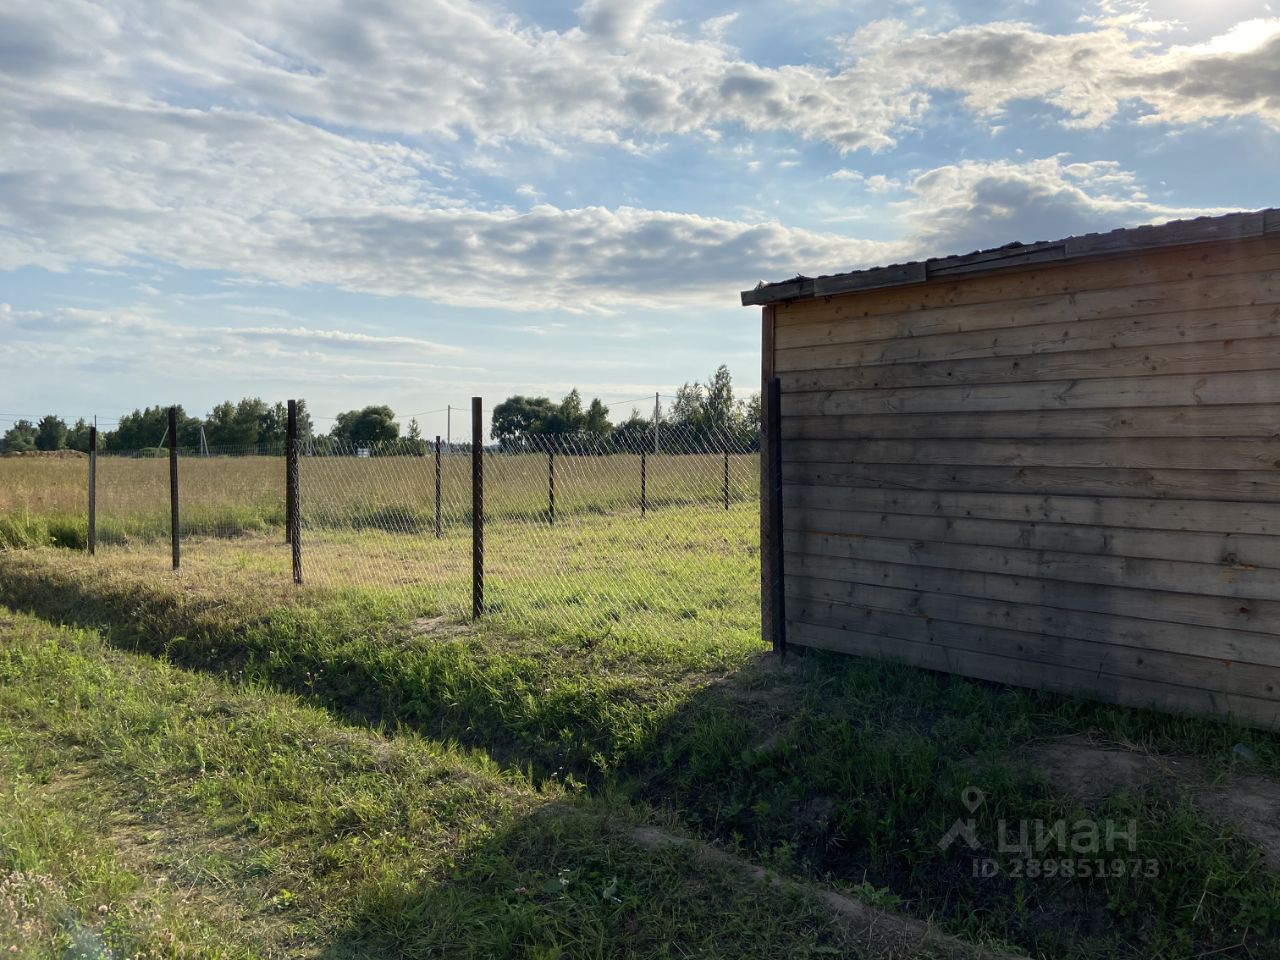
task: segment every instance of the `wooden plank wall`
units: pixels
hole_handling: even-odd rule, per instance
[[[781,381],[787,642],[896,659],[940,670],[1181,712],[1231,713],[1247,723],[1280,727],[1280,234],[1248,239],[781,304],[774,309],[772,367]]]

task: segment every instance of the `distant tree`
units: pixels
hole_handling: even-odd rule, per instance
[[[42,418],[38,424],[35,442],[37,449],[44,451],[54,451],[66,448],[67,426],[65,421],[55,415],[50,414]]]
[[[3,434],[3,448],[5,453],[15,453],[28,452],[36,449],[37,427],[29,420],[19,419]]]
[[[643,417],[638,410],[633,408],[628,419],[614,426],[612,430],[612,439],[619,448],[629,451],[637,451],[641,449],[651,449],[652,445],[653,427],[653,419]]]
[[[707,426],[724,431],[734,428],[734,421],[742,415],[739,405],[735,404],[731,376],[727,366],[722,364],[717,369],[708,382],[703,407]]]
[[[84,452],[89,452],[90,436],[90,425],[81,417],[68,430],[66,438],[66,448]]]
[[[264,401],[257,397],[246,397],[237,402],[225,401],[214,406],[204,421],[205,437],[210,447],[245,447],[257,445],[266,427],[270,428],[271,410]]]
[[[167,443],[168,414],[169,406],[156,406],[134,411],[122,417],[114,430],[104,435],[104,448],[112,450],[138,450],[157,447],[163,439]],[[188,416],[180,405],[176,408],[178,428],[178,446],[198,446],[201,422],[199,418]]]
[[[527,397],[517,394],[498,404],[493,408],[491,420],[491,437],[502,445],[509,445],[541,432],[546,420],[557,412],[557,407],[547,397]]]
[[[596,397],[591,403],[585,415],[582,432],[596,438],[606,437],[611,433],[612,427],[608,418],[608,408]]]
[[[330,434],[334,439],[347,442],[358,448],[370,448],[377,444],[396,440],[399,435],[399,426],[396,422],[391,407],[384,405],[371,405],[358,410],[347,411],[339,414]]]
[[[428,447],[427,442],[423,440],[420,426],[415,417],[410,420],[407,432],[407,444],[409,451],[417,455],[425,455]]]

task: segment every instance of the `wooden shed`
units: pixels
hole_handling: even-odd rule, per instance
[[[765,631],[775,642],[893,659],[963,675],[1181,712],[1229,714],[1249,724],[1280,727],[1280,210],[1270,209],[1028,244],[817,278],[799,277],[742,293],[742,303],[762,306],[766,428],[762,520]]]

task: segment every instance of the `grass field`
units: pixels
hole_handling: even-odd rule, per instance
[[[418,533],[434,529],[435,475],[431,457],[303,457],[299,466],[303,525],[317,531],[358,530]],[[485,516],[494,522],[546,519],[549,507],[549,469],[554,469],[558,518],[638,512],[641,501],[639,455],[557,456],[552,468],[545,454],[485,454]],[[181,534],[192,537],[234,537],[280,529],[284,522],[284,462],[280,456],[180,456],[179,478]],[[0,544],[83,546],[87,535],[87,457],[59,458],[0,456]],[[97,469],[97,522],[100,545],[142,544],[166,540],[170,534],[169,467],[167,458],[99,455]],[[725,457],[713,454],[646,456],[645,495],[651,508],[722,504],[725,490]],[[443,527],[468,526],[471,507],[471,461],[467,452],[442,456],[441,494]],[[728,493],[731,504],[752,504],[758,497],[758,457],[754,454],[737,454],[728,458]]]
[[[0,811],[0,932],[33,956],[256,956],[777,957],[838,955],[961,956],[916,948],[885,955],[814,893],[834,891],[929,922],[969,943],[1002,943],[1046,960],[1280,958],[1280,878],[1255,836],[1216,816],[1202,791],[1241,777],[1280,779],[1280,737],[1211,721],[1163,716],[820,653],[774,660],[757,637],[758,559],[749,552],[756,512],[707,504],[659,509],[646,518],[585,510],[553,529],[532,515],[491,525],[491,617],[475,627],[458,622],[468,590],[469,543],[460,529],[441,538],[377,527],[312,530],[304,542],[305,587],[287,582],[288,550],[271,534],[191,540],[180,577],[170,574],[166,552],[143,545],[89,556],[46,546],[0,551],[0,637],[0,778],[13,802]],[[972,818],[991,857],[1001,822],[1134,822],[1135,858],[1158,864],[1155,875],[975,876],[970,849],[937,843],[967,810],[961,796],[976,786],[986,797]],[[1138,783],[1085,802],[1033,760],[1044,751],[1074,741],[1197,768],[1207,785]],[[638,827],[697,839],[772,871],[780,886],[690,852],[638,842]]]

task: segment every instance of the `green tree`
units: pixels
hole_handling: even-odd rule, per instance
[[[5,453],[15,453],[28,452],[36,449],[37,428],[30,420],[19,419],[5,433],[3,437],[3,448]]]
[[[610,435],[612,427],[608,418],[608,409],[599,398],[594,398],[591,403],[585,415],[582,431],[595,438],[602,438]]]
[[[330,435],[336,440],[344,441],[358,448],[372,448],[377,444],[396,440],[399,435],[399,426],[396,422],[391,407],[384,405],[371,405],[358,410],[347,411],[339,414]]]
[[[37,449],[44,451],[54,451],[66,448],[67,426],[65,421],[55,415],[50,414],[42,418],[37,427],[35,442]]]
[[[90,425],[81,417],[68,430],[66,438],[66,448],[88,453],[90,442]]]
[[[547,397],[527,397],[518,394],[496,405],[493,409],[491,419],[491,437],[505,446],[543,432],[543,426],[550,417],[557,413],[557,407]]]
[[[629,451],[637,451],[641,449],[652,450],[653,424],[652,419],[643,417],[638,410],[633,408],[628,419],[614,426],[612,430],[612,437],[615,444],[622,449]]]
[[[121,418],[115,430],[103,435],[103,447],[110,450],[138,450],[158,447],[163,439],[167,445],[168,406],[155,406],[133,411]],[[177,445],[192,447],[198,445],[201,422],[199,418],[188,416],[180,405],[176,408],[178,428]]]

